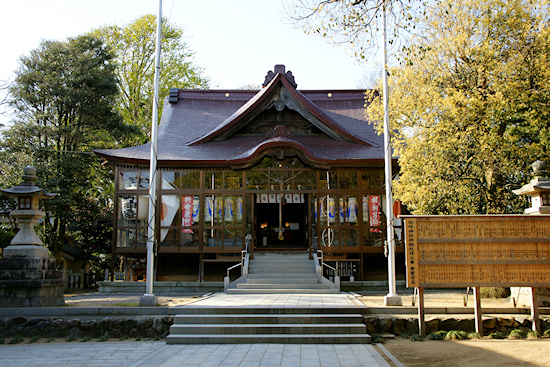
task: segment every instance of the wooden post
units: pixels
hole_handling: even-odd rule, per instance
[[[475,328],[476,332],[483,336],[483,326],[482,319],[481,306],[481,302],[480,287],[474,287],[474,298],[475,306],[474,304],[475,320]]]
[[[204,266],[203,257],[203,253],[201,252],[199,256],[199,263],[198,280],[200,282],[202,282],[204,277]]]
[[[426,336],[425,312],[424,305],[424,288],[422,287],[418,287],[418,315],[419,333],[422,337]]]
[[[540,326],[540,323],[538,305],[537,288],[533,287],[531,287],[531,310],[532,326],[532,330],[538,332],[539,334],[541,330]]]

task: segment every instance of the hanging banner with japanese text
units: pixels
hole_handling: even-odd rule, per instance
[[[181,204],[182,210],[182,227],[191,227],[193,224],[193,196],[189,195],[181,197],[182,206]],[[184,233],[192,233],[192,229],[188,228],[183,228],[182,231]]]
[[[369,214],[370,228],[370,232],[375,233],[380,233],[383,231],[379,228],[381,225],[381,221],[380,214],[381,210],[380,195],[369,195]]]

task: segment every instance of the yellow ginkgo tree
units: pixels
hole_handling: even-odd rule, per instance
[[[550,30],[548,25],[549,5],[547,0],[445,0],[426,6],[426,17],[418,18],[417,29],[421,30],[400,54],[401,65],[390,70],[390,116],[393,148],[399,159],[401,172],[394,186],[396,196],[416,214],[515,213],[521,212],[526,203],[510,191],[529,180],[529,164],[535,160],[549,158],[550,136]],[[380,100],[375,99],[366,112],[372,117],[381,121],[383,112]]]

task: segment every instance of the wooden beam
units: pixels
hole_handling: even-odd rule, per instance
[[[419,334],[424,337],[426,336],[425,312],[424,303],[424,288],[422,287],[418,287],[418,318],[419,330]]]
[[[482,319],[481,306],[481,302],[480,287],[474,287],[474,298],[475,306],[474,304],[475,320],[475,328],[476,332],[483,336],[483,326]]]
[[[531,287],[531,309],[532,329],[533,331],[537,331],[539,333],[541,332],[539,314],[538,305],[537,288],[533,287]]]

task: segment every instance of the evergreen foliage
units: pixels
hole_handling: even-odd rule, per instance
[[[43,41],[39,47],[20,59],[20,67],[16,72],[16,77],[10,88],[10,102],[16,110],[12,126],[3,131],[0,152],[2,156],[1,169],[4,174],[0,180],[1,187],[9,187],[21,183],[22,168],[27,165],[36,166],[39,179],[38,185],[57,195],[54,199],[42,201],[46,215],[44,225],[38,229],[50,250],[59,258],[67,234],[89,257],[94,252],[106,252],[109,248],[112,228],[111,203],[112,187],[109,169],[101,165],[99,159],[93,154],[92,149],[113,147],[118,139],[130,131],[123,123],[115,108],[115,99],[118,92],[113,60],[114,56],[99,39],[89,36],[80,36],[66,41]]]

